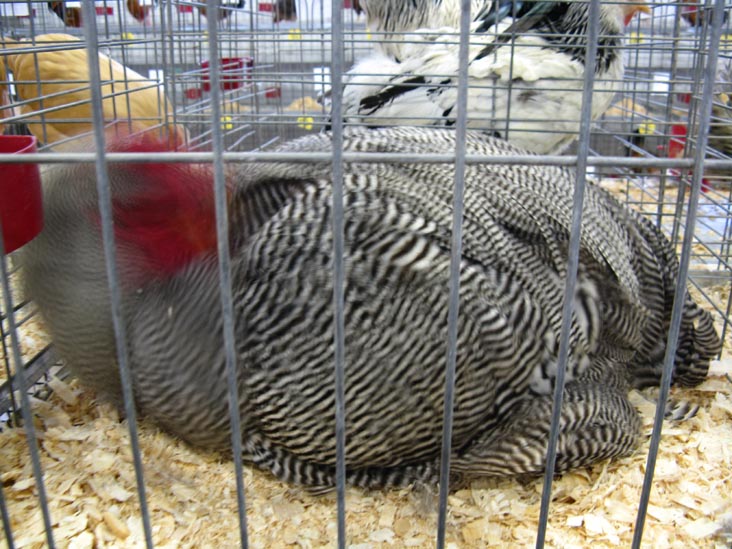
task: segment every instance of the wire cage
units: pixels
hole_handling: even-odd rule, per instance
[[[98,400],[73,377],[55,351],[35,304],[23,293],[23,271],[3,234],[1,329],[3,367],[0,376],[0,508],[7,547],[249,546],[254,547],[479,547],[542,546],[727,547],[732,543],[731,454],[732,380],[729,376],[732,212],[732,23],[725,0],[685,2],[651,4],[627,22],[619,49],[625,70],[621,77],[597,74],[561,84],[577,97],[576,122],[562,126],[561,114],[547,106],[542,125],[522,129],[520,105],[502,117],[494,112],[480,115],[496,122],[487,133],[511,140],[522,132],[539,142],[564,131],[566,147],[500,158],[466,156],[465,148],[403,158],[377,158],[379,162],[449,163],[459,176],[468,164],[509,162],[576,168],[578,189],[597,184],[649,218],[675,244],[692,297],[711,313],[725,346],[701,386],[671,394],[695,405],[696,414],[678,423],[662,420],[669,389],[630,392],[642,419],[643,440],[634,454],[544,479],[483,479],[447,489],[447,484],[380,491],[346,488],[341,466],[335,493],[317,497],[254,468],[244,468],[235,442],[234,463],[218,454],[192,448],[142,420],[138,425],[130,394],[123,412]],[[469,91],[501,84],[475,80],[464,57],[469,45],[505,40],[500,31],[468,31],[467,1],[434,1],[435,6],[456,6],[455,19],[405,36],[367,21],[368,0],[336,2],[322,0],[266,1],[106,0],[94,2],[0,1],[0,127],[5,135],[35,140],[35,150],[0,148],[0,161],[8,181],[29,178],[11,175],[16,168],[64,163],[95,163],[103,185],[114,155],[88,153],[109,131],[154,132],[168,139],[178,161],[211,163],[221,193],[230,166],[254,160],[286,162],[289,154],[271,153],[284,142],[332,129],[334,183],[354,156],[342,150],[344,132],[355,125],[380,126],[378,115],[354,115],[349,91],[360,99],[359,69],[384,89],[394,82],[393,66],[410,66],[401,78],[436,78],[431,94],[456,87],[456,111],[416,122],[407,110],[385,115],[384,125],[453,125],[459,142],[479,115],[463,107]],[[400,44],[422,45],[433,40],[451,52],[449,74],[423,74]],[[579,107],[586,85],[602,86],[609,85],[607,108],[597,113]],[[392,89],[385,104],[392,105],[423,83],[411,80]],[[335,342],[336,388],[343,369],[342,340]],[[597,39],[600,27],[589,23],[581,32]],[[1,199],[10,205],[11,191],[0,181]],[[347,410],[336,409],[337,421],[348,421]],[[360,64],[377,50],[376,65]],[[590,2],[592,12],[612,2]],[[98,75],[88,60],[100,56]],[[102,205],[99,223],[110,221]],[[13,215],[0,207],[4,224]],[[586,39],[583,48],[603,44]],[[323,161],[298,157],[295,162]]]

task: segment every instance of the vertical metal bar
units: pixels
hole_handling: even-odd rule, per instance
[[[345,370],[344,299],[344,232],[343,179],[344,168],[342,156],[343,140],[342,92],[343,58],[343,36],[342,3],[333,0],[331,15],[331,63],[332,135],[333,161],[332,167],[333,187],[333,211],[332,215],[333,231],[334,277],[334,343],[336,442],[336,481],[338,549],[346,549],[345,494],[346,461],[345,450],[346,431],[345,422]]]
[[[671,139],[673,106],[676,90],[675,86],[678,78],[678,65],[679,45],[681,34],[681,9],[677,8],[674,20],[673,39],[671,53],[671,70],[669,88],[669,94],[667,98],[664,113],[664,125],[658,125],[664,128],[664,141],[666,156],[668,156]],[[657,217],[656,222],[656,226],[660,229],[664,220],[663,208],[668,177],[667,170],[662,170],[659,180],[659,192],[656,212]]]
[[[447,507],[449,488],[451,446],[452,440],[458,330],[460,268],[462,256],[462,231],[467,123],[468,73],[469,40],[470,32],[470,0],[461,0],[457,103],[455,164],[451,245],[451,256],[449,281],[448,328],[445,380],[445,389],[443,407],[443,425],[440,470],[440,476],[436,548],[441,549],[445,547]]]
[[[237,489],[237,502],[241,547],[246,549],[248,544],[246,505],[242,458],[242,435],[240,415],[236,364],[233,303],[231,285],[231,272],[229,248],[227,200],[223,160],[223,138],[221,124],[221,96],[218,48],[217,22],[218,24],[218,0],[207,0],[207,16],[209,72],[211,90],[212,136],[212,147],[214,158],[214,182],[219,282],[223,321],[224,348],[225,352],[231,432],[231,438]]]
[[[104,25],[104,37],[108,39],[110,35],[110,29],[109,20],[106,13],[107,5],[107,0],[103,0],[104,17],[103,21]],[[93,13],[95,20],[95,27],[96,25],[96,6],[95,4]],[[82,17],[82,25],[86,25],[86,19]],[[120,3],[118,3],[116,7],[121,8]],[[100,33],[97,29],[97,35]]]
[[[121,118],[117,112],[117,93],[123,93],[121,98],[124,102],[127,113],[125,123],[131,133],[134,123],[137,121],[135,117],[139,113],[134,113],[134,109],[132,108],[131,93],[133,89],[130,85],[130,78],[128,72],[129,68],[133,61],[129,55],[127,43],[120,45],[119,56],[124,67],[123,76],[120,84],[114,77],[112,59],[112,48],[108,46],[106,50],[109,56],[108,64],[111,78],[110,88],[112,93],[111,101],[115,112],[115,119]],[[121,2],[117,2],[118,19],[121,27],[123,15],[125,8]],[[146,69],[149,63],[147,56],[149,49],[147,42],[144,49],[145,53]],[[105,29],[109,29],[108,17],[105,16]],[[141,123],[147,126],[150,122],[145,120]],[[109,39],[109,33],[104,37]],[[149,77],[149,71],[147,75],[142,76]]]
[[[664,359],[663,369],[658,400],[644,478],[632,542],[632,549],[640,548],[661,436],[666,405],[670,387],[686,291],[686,286],[703,172],[703,165],[708,137],[718,54],[718,45],[721,39],[723,14],[726,0],[716,0],[713,11],[711,36],[709,43],[707,63],[704,72],[704,81],[700,113],[699,133],[694,154],[694,169],[679,269],[675,292],[671,321]]]
[[[10,355],[6,339],[7,337],[2,319],[2,315],[0,315],[0,339],[2,348],[4,365],[8,382],[9,394],[11,408],[11,415],[12,421],[17,425],[19,421],[19,413],[20,411],[15,397],[14,382],[11,366]]]
[[[126,119],[122,119],[126,126],[128,131],[132,134],[133,110],[131,107],[130,94],[131,89],[129,85],[128,70],[129,62],[127,58],[127,51],[125,47],[122,47],[120,53],[121,62],[124,68],[121,82],[115,78],[113,70],[112,50],[108,45],[105,50],[108,55],[105,65],[109,71],[110,77],[109,85],[110,87],[110,102],[107,104],[112,106],[113,120],[121,120],[120,114],[122,114],[117,112],[118,98],[117,93],[122,94],[119,98],[125,103],[125,107],[128,113]]]
[[[582,215],[586,179],[587,159],[590,145],[592,99],[598,44],[599,30],[600,0],[590,0],[588,8],[587,42],[583,93],[577,157],[577,170],[573,201],[574,205],[568,254],[568,262],[563,305],[557,375],[554,389],[552,415],[548,445],[539,521],[536,542],[537,549],[541,549],[545,543],[552,484],[555,468],[566,367],[569,355],[569,340],[579,257]]]
[[[163,135],[168,139],[174,138],[174,142],[177,147],[181,145],[188,145],[188,143],[179,143],[177,138],[178,122],[176,106],[179,102],[176,83],[178,79],[175,70],[175,57],[172,15],[165,17],[164,9],[171,15],[173,7],[171,3],[159,4],[159,10],[154,6],[151,10],[154,28],[156,14],[160,23],[160,44],[162,59],[162,65],[164,69],[162,85],[163,85],[163,107],[160,119],[164,121]],[[169,47],[166,43],[166,37],[169,41]]]
[[[30,402],[28,396],[28,389],[20,350],[20,346],[14,312],[10,285],[2,231],[0,231],[0,278],[2,282],[3,304],[7,312],[8,323],[11,339],[11,345],[15,367],[15,376],[18,381],[18,389],[20,394],[22,418],[31,459],[31,463],[45,530],[47,543],[50,549],[55,549],[55,544],[52,529],[52,522],[48,506],[47,496],[43,476],[38,445]],[[6,523],[6,532],[10,532],[9,519]],[[6,520],[4,512],[3,520]]]
[[[693,84],[691,88],[690,110],[687,123],[687,134],[684,142],[683,157],[687,158],[692,155],[694,151],[698,150],[698,142],[689,130],[698,124],[700,104],[697,98],[700,83],[704,84],[704,68],[701,59],[704,50],[703,45],[708,36],[708,28],[705,24],[698,33],[693,34],[695,43],[692,50],[698,62],[694,62]],[[672,244],[679,245],[681,231],[683,210],[689,183],[687,175],[680,175],[671,236]],[[700,0],[697,7],[698,13],[704,10],[704,3],[710,0]]]
[[[3,528],[7,545],[7,549],[15,549],[15,545],[13,536],[10,524],[10,519],[6,504],[4,495],[4,491],[2,487],[2,483],[0,483],[0,517],[2,518]]]
[[[176,103],[175,68],[173,57],[168,50],[165,43],[166,37],[171,34],[168,29],[168,22],[165,17],[160,17],[159,22],[160,42],[159,46],[160,50],[160,66],[163,70],[162,79],[158,79],[158,86],[162,86],[162,94],[160,88],[157,89],[158,99],[162,95],[162,105],[159,105],[159,114],[162,126],[158,133],[164,136],[169,142],[173,142],[178,147],[186,143],[179,143],[177,137],[177,117],[175,107]],[[153,5],[150,10],[154,25],[157,11]],[[155,40],[155,51],[158,52],[158,42]],[[168,114],[172,112],[172,117]]]
[[[38,57],[38,53],[34,51],[33,56],[34,73],[36,80],[35,85],[36,96],[38,99],[38,110],[41,111],[40,116],[40,122],[42,134],[43,145],[47,147],[49,144],[47,130],[46,116],[43,112],[45,108],[44,101],[45,96],[42,85],[42,81]],[[31,38],[33,46],[37,46],[36,35],[32,33]],[[33,24],[33,17],[30,17],[31,27]],[[13,78],[17,78],[16,74]]]
[[[84,1],[82,5],[89,70],[94,141],[96,153],[95,167],[96,171],[98,199],[99,204],[106,271],[110,293],[110,301],[125,412],[128,422],[135,474],[145,539],[148,549],[153,547],[150,519],[145,489],[143,468],[137,430],[136,416],[131,375],[128,362],[126,328],[122,318],[121,294],[117,269],[112,214],[111,196],[105,151],[104,119],[101,86],[96,22],[94,2]]]
[[[511,37],[508,46],[511,52],[508,75],[508,86],[505,92],[507,94],[506,109],[505,125],[503,131],[503,138],[507,140],[511,139],[510,129],[511,103],[510,99],[512,96],[514,77],[514,64],[517,34],[514,29],[511,33]],[[494,117],[497,115],[495,106],[498,101],[496,96],[500,91],[495,83],[493,89],[492,107],[491,116]],[[509,17],[515,20],[515,13],[518,9],[518,3],[512,2],[512,9]],[[500,20],[496,17],[496,40],[499,30],[499,26]],[[495,2],[496,15],[500,8],[500,2]],[[518,130],[519,138],[521,135],[522,130]],[[525,85],[521,80],[518,85]],[[493,55],[497,55],[497,50]]]

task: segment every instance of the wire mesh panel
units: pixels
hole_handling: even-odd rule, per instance
[[[0,514],[7,547],[204,546],[403,547],[562,546],[727,547],[732,539],[730,491],[730,261],[732,26],[725,1],[668,3],[568,2],[238,0],[202,1],[133,0],[88,2],[0,2],[0,128],[2,263],[0,410]],[[720,352],[707,317],[724,343]]]
[[[704,44],[710,33],[711,6],[686,4],[657,6],[653,18],[640,21],[637,29],[630,33],[628,41],[635,46],[626,55],[626,80],[622,94],[601,121],[592,146],[598,154],[626,155],[630,157],[665,159],[693,158],[699,141],[702,103],[703,71],[710,50]],[[728,239],[729,183],[725,168],[704,167],[701,181],[702,189],[690,269],[690,283],[706,295],[706,301],[719,312],[723,320],[727,314],[728,255],[726,243]],[[678,240],[685,230],[686,216],[683,205],[688,196],[692,173],[690,168],[663,168],[656,163],[644,167],[599,170],[598,176],[604,178],[603,183],[624,198],[627,203],[649,216],[673,238]],[[706,159],[727,159],[725,130],[726,92],[730,62],[728,17],[726,9],[720,41],[707,146],[703,154]]]

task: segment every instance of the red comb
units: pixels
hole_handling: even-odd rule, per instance
[[[125,163],[109,164],[110,180],[113,190],[112,199],[115,236],[119,247],[125,249],[125,257],[133,258],[135,266],[145,278],[169,277],[199,256],[215,253],[217,245],[212,171],[210,166],[186,163],[158,162],[152,163]],[[111,141],[108,151],[120,153],[149,153],[170,152],[171,146],[168,140],[149,133],[127,136]]]
[[[668,158],[677,158],[683,156],[686,141],[687,129],[685,125],[676,124],[671,127],[671,135],[676,137],[672,137],[669,142],[669,149]]]

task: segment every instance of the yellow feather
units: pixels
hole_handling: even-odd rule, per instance
[[[49,144],[92,131],[91,95],[87,51],[78,39],[66,34],[47,34],[36,37],[35,44],[67,44],[69,48],[35,53],[30,52],[6,55],[4,60],[14,76],[17,95],[23,101],[30,101],[18,107],[21,113],[30,117],[26,122],[30,131],[43,143]],[[180,144],[185,141],[185,130],[181,127],[174,127],[168,123],[173,109],[159,85],[100,53],[99,63],[102,86],[104,120],[108,123],[116,121],[123,123],[125,128],[136,131],[158,126],[173,133],[172,137]],[[33,48],[33,44],[3,39],[2,48]],[[2,66],[0,74],[3,80],[7,80]],[[52,109],[48,113],[38,111]],[[34,58],[37,58],[38,72]]]

